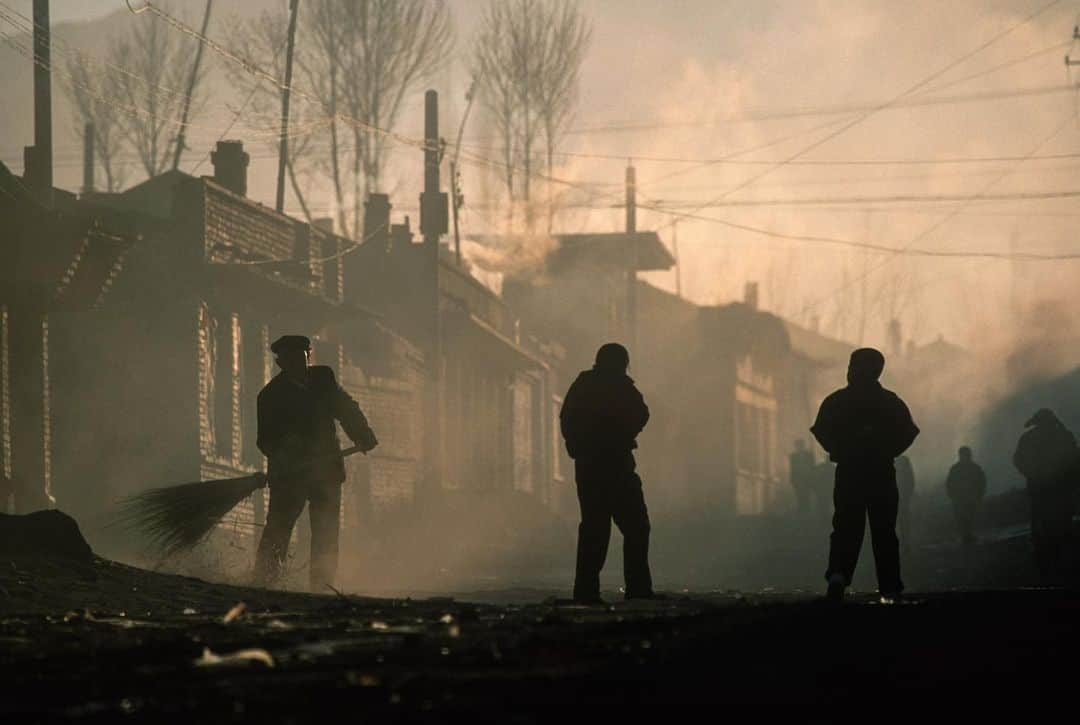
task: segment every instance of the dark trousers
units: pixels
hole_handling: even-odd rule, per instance
[[[335,582],[338,563],[341,496],[341,484],[322,481],[313,482],[307,481],[287,480],[270,486],[270,499],[266,522],[256,555],[255,575],[257,582],[270,585],[280,577],[295,523],[302,512],[305,504],[309,504],[311,547],[309,567],[311,592],[326,593]]]
[[[977,505],[977,500],[959,499],[954,499],[952,502],[954,517],[959,535],[964,543],[971,543],[975,542],[974,528]]]
[[[833,531],[831,537],[827,579],[834,573],[842,574],[846,584],[850,585],[857,564],[868,518],[879,587],[881,594],[899,594],[904,588],[900,577],[899,542],[896,532],[899,497],[893,465],[889,464],[871,466],[844,464],[838,465],[835,473]]]
[[[600,594],[599,576],[605,562],[611,534],[611,521],[615,522],[624,537],[624,573],[627,598],[650,596],[653,592],[648,560],[650,525],[640,477],[635,473],[632,455],[628,461],[575,461],[575,469],[578,497],[581,510],[577,552],[574,598],[583,601],[598,599]]]
[[[1071,533],[1074,504],[1073,496],[1069,486],[1061,484],[1051,484],[1030,489],[1032,522],[1031,526],[1032,540],[1037,567],[1044,578],[1054,578],[1062,574]]]

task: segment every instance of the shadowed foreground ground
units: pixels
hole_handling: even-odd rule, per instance
[[[971,711],[1039,701],[1045,706],[1071,702],[1080,615],[1080,594],[1058,590],[979,591],[924,595],[900,606],[884,606],[862,597],[836,609],[804,595],[704,593],[660,603],[618,603],[605,609],[557,606],[540,591],[483,595],[490,602],[469,604],[451,599],[381,600],[267,592],[148,572],[97,559],[91,563],[5,562],[0,571],[0,714],[30,721],[75,719],[162,722],[234,721],[303,722],[319,715],[347,721],[442,719],[447,713],[477,713],[479,721],[541,722],[555,715],[550,708],[571,703],[600,706],[607,719],[639,704],[709,702],[719,718],[731,704],[754,703],[761,714],[780,703],[802,703],[801,718],[877,720],[908,706],[928,716],[944,699]],[[237,663],[196,664],[246,649],[257,650]],[[225,614],[241,601],[245,612],[226,624]]]

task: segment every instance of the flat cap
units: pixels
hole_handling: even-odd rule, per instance
[[[271,344],[270,349],[275,354],[290,350],[297,350],[310,351],[311,347],[310,339],[308,337],[299,335],[285,335],[280,337]]]

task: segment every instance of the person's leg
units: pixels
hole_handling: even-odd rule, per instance
[[[266,521],[257,550],[254,576],[256,583],[263,585],[272,584],[281,574],[281,568],[287,554],[289,543],[295,523],[303,509],[306,499],[306,492],[297,481],[285,481],[269,487],[269,503]]]
[[[859,471],[840,465],[836,470],[833,500],[834,505],[828,567],[825,578],[830,581],[835,574],[843,577],[844,586],[850,586],[855,570],[865,531],[866,505],[863,494],[861,476]]]
[[[628,472],[620,483],[614,496],[613,517],[624,538],[624,577],[627,598],[641,598],[653,596],[652,580],[648,560],[649,539],[651,527],[643,494],[642,481],[635,472]]]
[[[884,596],[898,595],[904,590],[900,572],[900,559],[899,540],[896,533],[896,527],[898,511],[898,493],[895,481],[895,473],[891,469],[876,473],[865,482],[872,493],[868,499],[868,515],[872,539],[872,544],[880,593]]]
[[[312,592],[325,593],[335,584],[338,566],[341,498],[341,483],[318,483],[313,486],[310,498],[311,546],[310,571],[310,587]]]
[[[610,500],[610,474],[602,465],[594,463],[576,462],[575,468],[578,496],[581,512],[581,521],[579,527],[573,598],[579,601],[594,601],[600,598],[599,576],[605,561],[610,537],[611,515]]]

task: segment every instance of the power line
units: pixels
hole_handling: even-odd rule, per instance
[[[787,164],[812,151],[844,133],[879,111],[887,108],[938,78],[1038,16],[1061,2],[1061,0],[1052,0],[1035,12],[989,39],[982,44],[909,87],[885,103],[870,108],[842,126],[799,150],[785,159],[727,190],[713,201],[719,201],[736,192],[749,186]]]
[[[1057,190],[1053,191],[984,194],[975,199],[968,194],[901,195],[879,196],[796,198],[784,199],[741,199],[701,202],[689,200],[652,200],[653,208],[665,210],[671,210],[687,208],[695,210],[710,208],[733,207],[812,206],[833,204],[838,205],[854,204],[917,203],[987,202],[1011,200],[1037,200],[1080,197],[1080,190]]]

